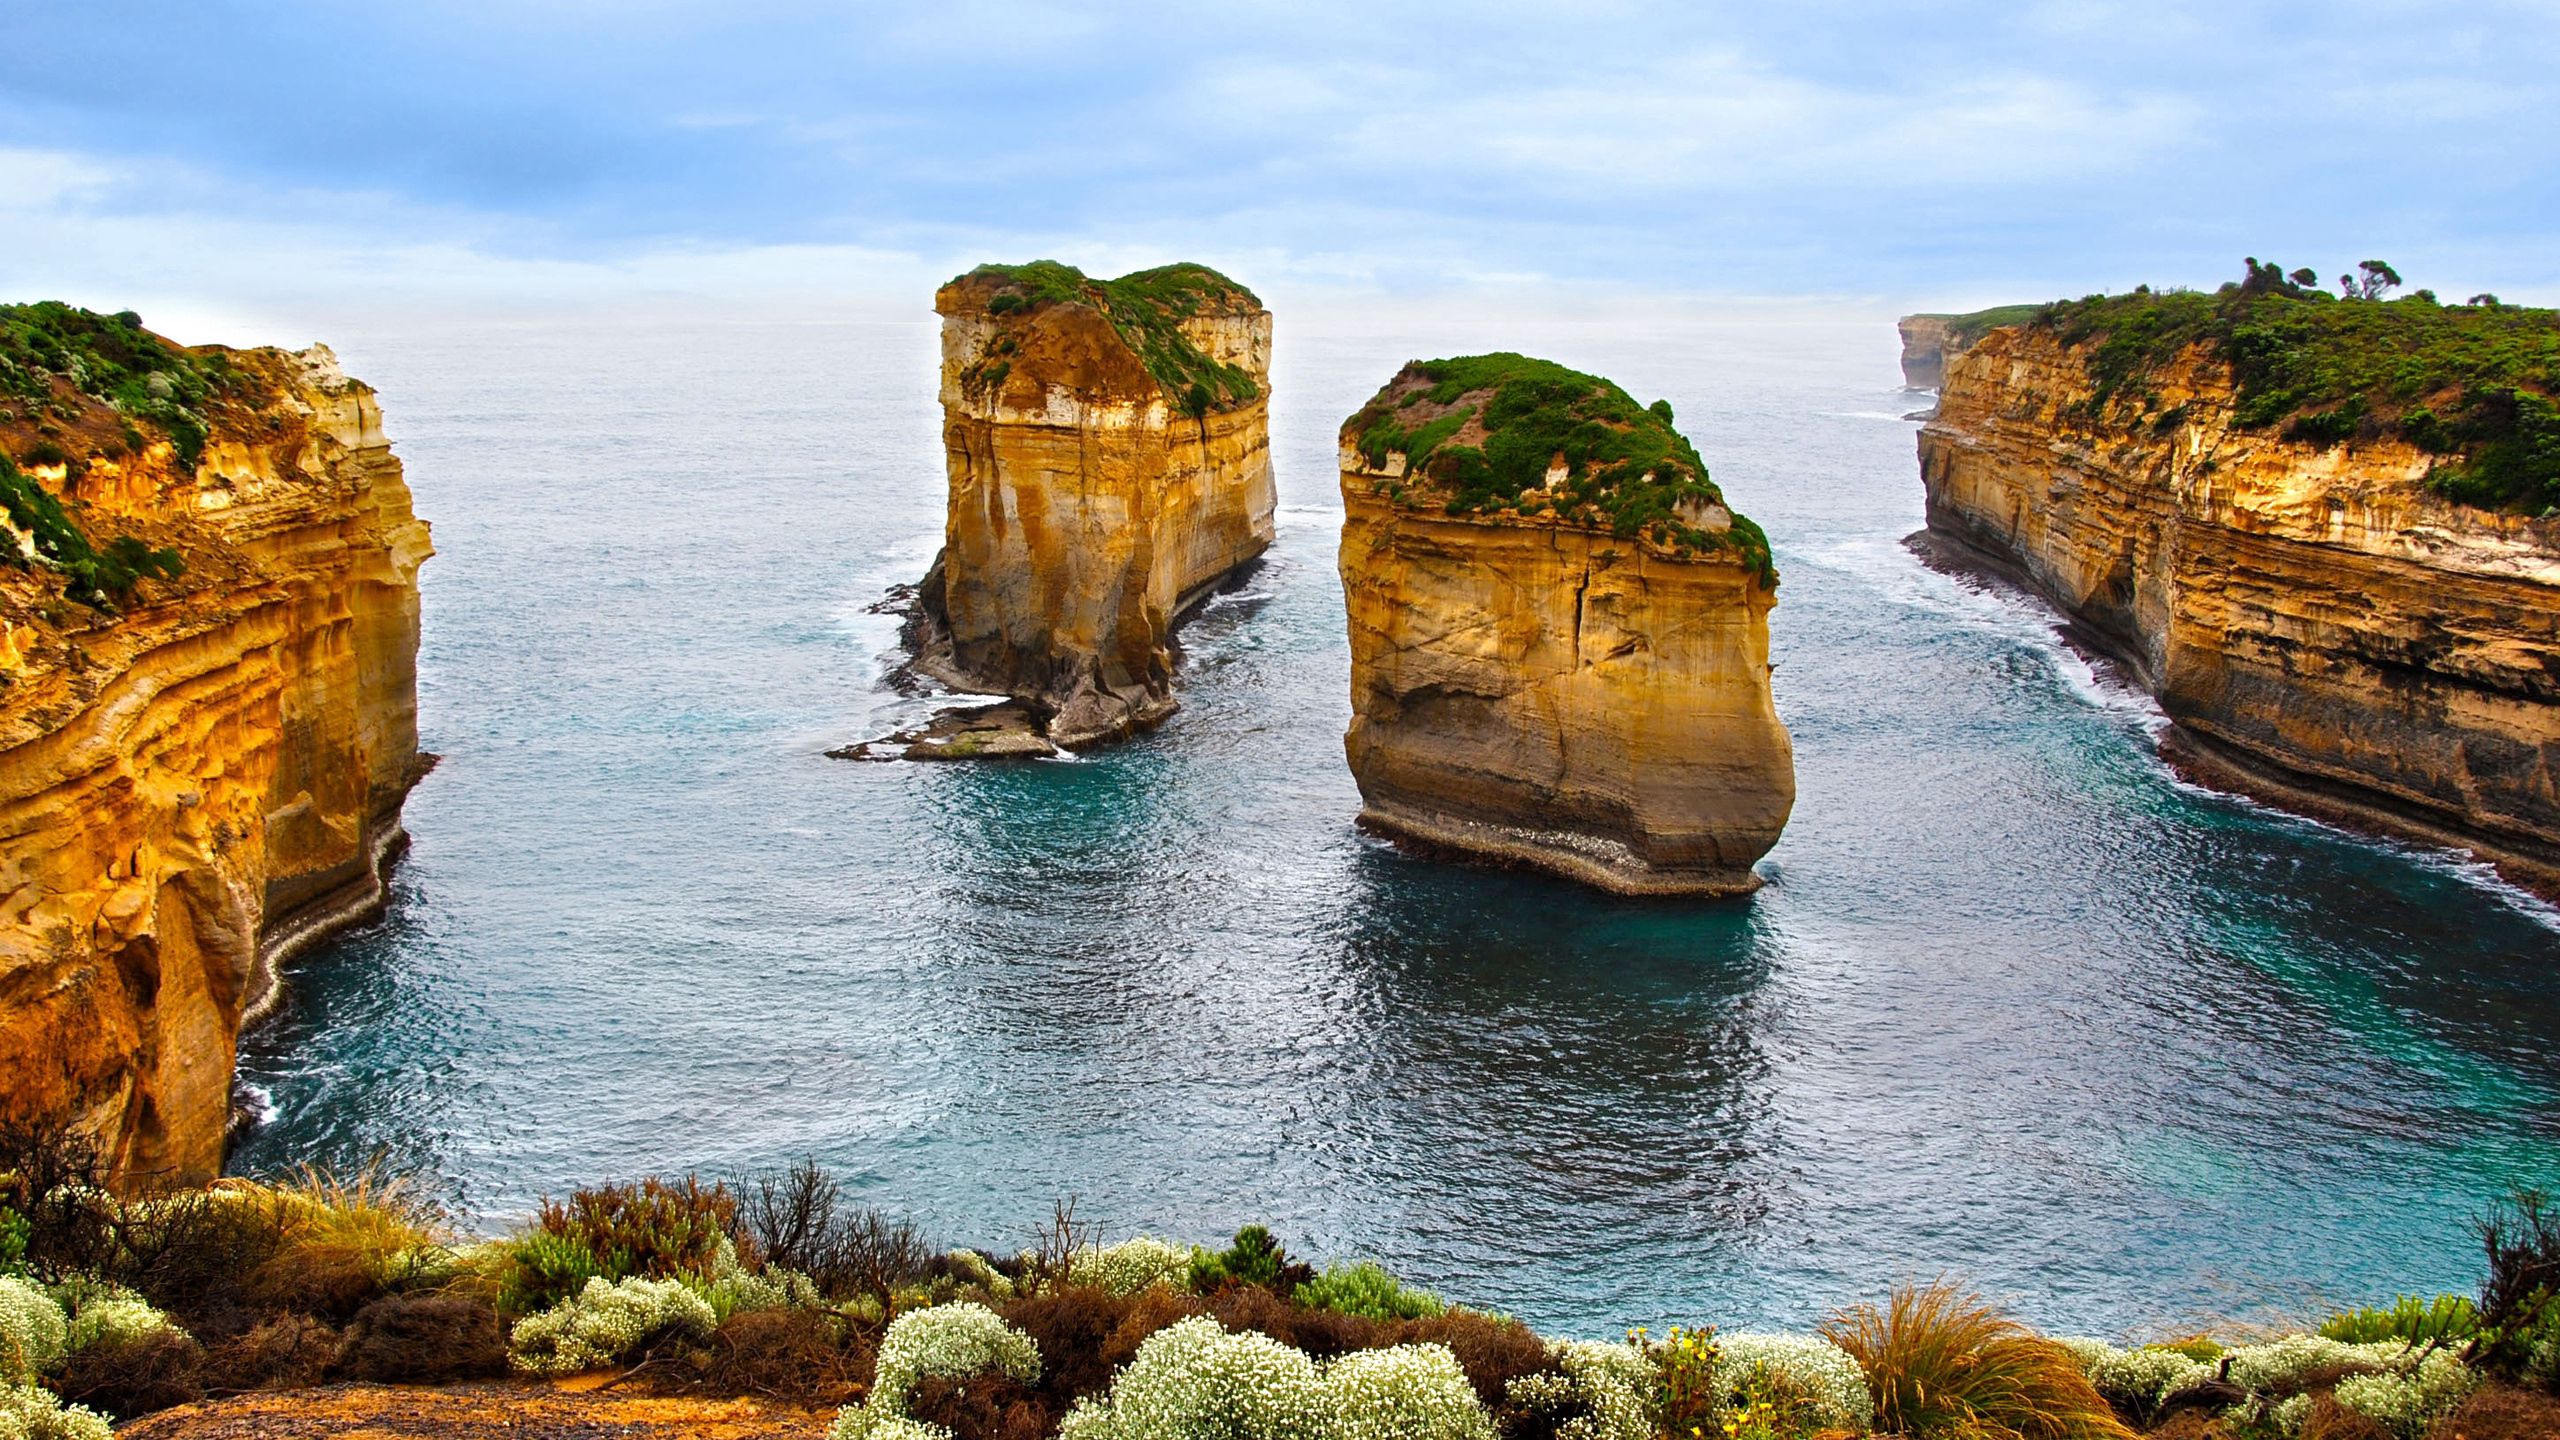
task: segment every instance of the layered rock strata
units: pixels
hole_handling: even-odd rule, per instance
[[[1014,741],[947,748],[949,754],[1020,753],[1024,748],[1080,747],[1144,731],[1173,713],[1174,630],[1189,609],[1261,554],[1273,540],[1275,502],[1266,417],[1272,318],[1250,292],[1203,266],[1174,266],[1097,283],[1062,265],[983,267],[944,286],[935,299],[942,322],[941,393],[949,486],[945,547],[919,589],[916,668],[961,690],[1010,696],[1023,707],[1043,747]],[[921,759],[938,752],[928,735],[904,751]]]
[[[278,966],[300,949],[381,907],[385,871],[403,844],[401,803],[421,772],[413,678],[419,619],[416,571],[432,552],[368,387],[344,377],[329,351],[178,349],[133,323],[49,306],[0,314],[0,446],[16,564],[0,570],[0,1009],[0,1110],[17,1119],[69,1123],[94,1136],[121,1174],[198,1180],[219,1172],[240,1031],[276,995]],[[91,564],[108,551],[147,561],[132,575]]]
[[[1764,536],[1726,506],[1692,447],[1673,430],[1665,404],[1646,411],[1607,381],[1515,355],[1411,364],[1342,428],[1341,470],[1346,516],[1340,551],[1351,641],[1353,718],[1345,744],[1370,828],[1421,848],[1539,868],[1621,894],[1736,895],[1760,884],[1751,866],[1777,842],[1794,801],[1793,753],[1772,701],[1768,624],[1776,583]]]
[[[2235,377],[2211,346],[2200,344],[2109,388],[2139,403],[2102,396],[2096,343],[2028,325],[1992,331],[1948,367],[1939,414],[1918,438],[1930,537],[2011,571],[2069,615],[2086,638],[2128,665],[2174,721],[2163,748],[2200,779],[2325,817],[2479,852],[2545,893],[2560,893],[2560,523],[2453,503],[2427,482],[2445,458],[2387,434],[2330,445],[2235,423]]]

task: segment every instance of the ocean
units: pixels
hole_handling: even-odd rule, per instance
[[[381,399],[439,553],[424,572],[421,727],[441,763],[407,804],[414,841],[386,919],[300,961],[280,1015],[243,1044],[242,1079],[266,1117],[234,1147],[238,1172],[379,1162],[436,1176],[462,1215],[489,1229],[578,1184],[661,1171],[731,1177],[814,1157],[866,1203],[919,1218],[943,1243],[1017,1247],[1062,1196],[1110,1233],[1212,1239],[1259,1220],[1305,1256],[1376,1259],[1410,1280],[1553,1331],[1607,1337],[1634,1323],[1798,1328],[1904,1278],[1958,1275],[2052,1330],[2124,1336],[2474,1283],[2469,1217],[2512,1182],[2560,1178],[2560,916],[2447,854],[2362,838],[2181,783],[2153,755],[2156,709],[2068,649],[2033,601],[1925,569],[1900,542],[1921,524],[1921,491],[1890,321],[1664,311],[1652,319],[1281,313],[1271,403],[1280,533],[1265,563],[1184,630],[1179,715],[1150,738],[1080,759],[964,766],[850,764],[821,754],[931,709],[885,687],[896,622],[871,607],[933,556],[943,505],[933,323],[557,319],[377,327],[329,337]],[[1540,877],[1419,861],[1363,835],[1340,741],[1349,716],[1334,428],[1407,358],[1487,349],[1541,353],[1670,401],[1732,501],[1771,533],[1783,579],[1773,623],[1776,701],[1795,738],[1800,798],[1760,893],[1739,903],[1632,902]]]

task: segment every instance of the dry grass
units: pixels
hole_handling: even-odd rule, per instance
[[[252,1288],[276,1305],[342,1319],[385,1290],[402,1288],[449,1266],[451,1252],[445,1247],[438,1210],[410,1179],[370,1166],[351,1175],[338,1175],[307,1167],[286,1181],[232,1187],[243,1197],[238,1203],[265,1206],[273,1216],[282,1244],[255,1275]]]
[[[1876,1397],[1878,1430],[1951,1440],[2132,1440],[2133,1435],[2082,1375],[2066,1350],[2036,1335],[1986,1301],[1946,1281],[1897,1287],[1884,1308],[1865,1303],[1839,1312],[1825,1322],[1820,1333],[1858,1360]]]

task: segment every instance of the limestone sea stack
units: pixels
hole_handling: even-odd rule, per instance
[[[432,552],[368,387],[343,375],[329,350],[181,348],[119,317],[48,304],[0,308],[0,666],[0,1114],[84,1130],[122,1174],[201,1181],[222,1162],[239,1032],[276,994],[278,966],[299,948],[380,909],[385,871],[403,843],[401,804],[423,769],[415,725],[416,571]]]
[[[940,289],[935,303],[942,320],[941,393],[949,486],[945,547],[920,589],[917,668],[961,689],[1014,696],[1039,734],[1036,748],[1085,746],[1143,731],[1173,713],[1174,629],[1186,612],[1265,550],[1273,538],[1275,501],[1266,416],[1272,318],[1250,291],[1205,266],[1180,264],[1101,281],[1046,261],[976,269]]]
[[[2214,293],[2147,294],[2058,304],[1983,337],[1949,364],[1939,414],[1918,439],[1931,545],[2008,570],[2068,614],[2079,636],[2126,663],[2172,719],[2163,749],[2196,778],[2321,816],[2477,851],[2546,893],[2560,893],[2560,518],[2560,416],[2549,387],[2560,372],[2560,314],[2511,307],[2332,298],[2253,264],[2249,282]]]
[[[1540,868],[1622,894],[1736,895],[1759,885],[1751,866],[1777,842],[1795,798],[1791,745],[1772,702],[1768,625],[1777,580],[1765,536],[1727,506],[1694,447],[1675,430],[1667,402],[1641,407],[1615,384],[1541,360],[1497,354],[1410,364],[1342,427],[1340,456],[1346,516],[1340,555],[1351,641],[1353,718],[1345,744],[1369,828],[1423,848]]]

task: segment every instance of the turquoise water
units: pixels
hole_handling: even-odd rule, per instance
[[[1920,524],[1920,489],[1889,323],[1294,323],[1283,314],[1272,405],[1282,528],[1266,565],[1187,630],[1182,713],[1152,739],[1082,761],[951,768],[847,764],[819,753],[918,713],[879,682],[893,624],[865,607],[929,560],[941,525],[934,333],[928,324],[414,326],[332,338],[377,386],[441,553],[427,568],[422,724],[443,762],[408,804],[415,842],[387,922],[314,956],[242,1064],[273,1114],[234,1154],[241,1171],[388,1156],[438,1173],[490,1224],[579,1181],[690,1167],[721,1175],[813,1155],[954,1243],[1014,1245],[1062,1194],[1115,1231],[1207,1238],[1262,1219],[1303,1252],[1370,1256],[1447,1293],[1581,1334],[1676,1319],[1794,1327],[1902,1277],[1961,1272],[2049,1327],[2106,1333],[2472,1283],[2465,1217],[2514,1179],[2560,1179],[2560,937],[2551,914],[2439,855],[2362,840],[2177,783],[2151,755],[2152,709],[2068,655],[2037,607],[1926,571],[1898,543]],[[1671,400],[1734,501],[1771,531],[1785,577],[1774,625],[1778,703],[1796,738],[1801,799],[1760,894],[1744,904],[1624,903],[1541,878],[1419,863],[1360,836],[1341,752],[1348,669],[1334,564],[1334,426],[1407,357],[1497,347],[1537,350]]]

